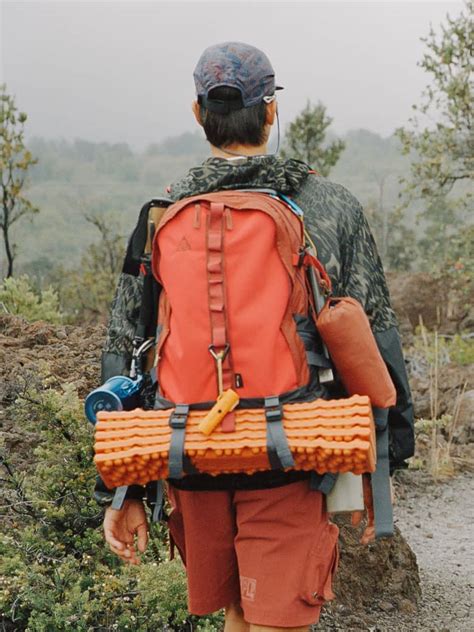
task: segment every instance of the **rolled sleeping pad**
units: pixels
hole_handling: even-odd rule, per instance
[[[388,408],[396,403],[396,390],[385,363],[381,355],[371,329],[369,321],[361,304],[356,300],[350,297],[330,297],[317,317],[317,328],[329,352],[330,356],[349,395],[368,395],[373,406],[380,408]]]
[[[283,427],[294,462],[294,469],[319,472],[351,472],[358,474],[375,471],[375,430],[371,406],[368,397],[355,396],[340,400],[321,400],[283,405]],[[170,421],[173,410],[136,410],[131,411],[99,412],[95,431],[94,462],[105,484],[111,488],[126,485],[145,484],[149,481],[168,478],[172,432]],[[204,434],[200,428],[209,411],[203,410],[190,410],[185,426],[184,453],[197,471],[214,475],[225,473],[251,473],[272,469],[269,461],[267,424],[265,409],[244,409],[236,408],[236,430],[230,434],[219,426],[209,435]]]

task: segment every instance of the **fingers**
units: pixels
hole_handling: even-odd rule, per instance
[[[138,551],[142,553],[145,552],[147,546],[148,540],[148,532],[146,523],[142,523],[137,526],[136,530],[137,534],[137,543]]]
[[[364,511],[353,511],[351,515],[351,525],[354,527],[358,527],[361,523],[364,515]]]
[[[110,546],[111,551],[117,555],[124,562],[133,565],[139,565],[140,561],[136,554],[135,548],[131,545],[127,545],[123,551],[121,551],[112,546]]]
[[[112,529],[104,524],[104,534],[106,542],[112,547],[121,553],[125,550],[125,545],[126,543],[116,538]]]

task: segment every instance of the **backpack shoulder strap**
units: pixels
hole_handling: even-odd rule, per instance
[[[149,237],[149,225],[150,213],[155,222],[155,228],[157,216],[161,217],[168,206],[172,205],[172,200],[165,198],[154,198],[142,206],[136,225],[131,235],[128,243],[125,257],[122,272],[130,274],[138,277],[140,270],[141,259],[145,252],[148,245]],[[151,252],[151,242],[149,245],[149,252]]]

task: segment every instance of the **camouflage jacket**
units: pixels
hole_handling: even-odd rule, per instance
[[[173,201],[201,193],[239,188],[270,188],[291,196],[305,213],[305,223],[317,248],[319,258],[325,266],[331,278],[335,295],[354,297],[363,305],[368,316],[378,345],[397,389],[397,404],[389,412],[390,438],[390,459],[392,468],[404,466],[404,460],[414,453],[413,409],[395,315],[390,303],[389,293],[381,261],[372,235],[360,203],[347,189],[316,174],[305,164],[295,160],[283,160],[273,155],[233,159],[209,158],[201,165],[191,169],[185,177],[171,186],[168,192]],[[113,305],[103,357],[103,378],[122,372],[126,372],[131,353],[131,344],[140,301],[140,279],[125,271],[120,278]],[[269,480],[261,486],[273,486]]]

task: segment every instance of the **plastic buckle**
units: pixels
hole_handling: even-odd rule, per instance
[[[280,402],[279,397],[275,396],[271,397],[265,398],[264,407],[265,405],[265,416],[267,422],[278,422],[282,420],[283,416],[283,411]]]
[[[297,267],[300,268],[304,265],[307,252],[306,248],[302,248],[299,252],[298,254],[298,258]]]
[[[281,421],[282,417],[282,411],[280,407],[276,408],[270,408],[265,410],[266,420],[269,422]]]
[[[187,419],[189,412],[189,405],[177,404],[175,410],[170,417],[169,424],[171,428],[176,429],[184,429],[186,425]]]

